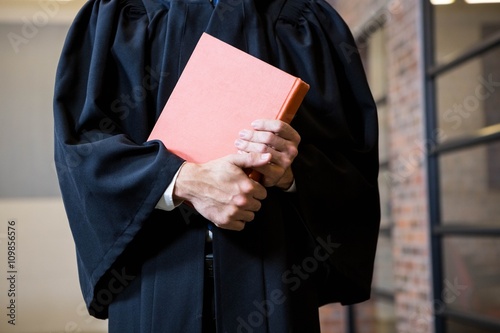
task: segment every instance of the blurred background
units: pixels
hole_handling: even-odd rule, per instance
[[[52,105],[55,71],[65,37],[71,22],[85,1],[12,0],[0,0],[0,242],[0,332],[40,333],[45,332],[106,332],[106,322],[88,317],[79,287],[75,251],[59,191],[53,159],[53,126]],[[15,240],[15,262],[13,266],[9,265],[8,246]],[[15,322],[9,323],[11,311],[11,300],[15,300]],[[8,280],[14,274],[15,280]]]
[[[353,31],[379,111],[380,135],[380,175],[381,201],[383,213],[371,300],[355,306],[326,305],[320,309],[323,333],[432,333],[485,333],[500,332],[500,0],[329,0],[330,4],[339,11]],[[88,317],[79,288],[74,247],[58,188],[53,159],[53,137],[52,98],[56,66],[68,28],[84,1],[0,0],[0,332],[85,332],[106,332],[106,322]],[[14,263],[7,250],[14,235],[16,244]],[[9,324],[10,304],[15,299],[15,325]],[[356,51],[345,44],[345,57]]]

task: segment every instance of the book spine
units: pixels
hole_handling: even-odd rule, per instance
[[[310,87],[307,83],[303,81],[298,77],[294,82],[294,83],[287,97],[282,106],[282,108],[276,118],[289,124],[292,120],[301,104]]]

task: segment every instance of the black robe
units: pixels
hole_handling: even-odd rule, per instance
[[[297,191],[291,194],[271,187],[256,218],[241,233],[214,228],[214,242],[217,324],[219,332],[319,332],[317,307],[327,303],[353,304],[369,299],[380,217],[378,186],[378,137],[376,109],[355,44],[349,29],[333,8],[323,0],[221,0],[216,8],[207,0],[91,0],[85,4],[72,25],[63,49],[57,73],[54,103],[55,137],[55,159],[62,195],[76,246],[80,285],[90,314],[98,318],[110,318],[110,332],[199,332],[201,328],[205,231],[208,223],[198,214],[182,206],[170,212],[154,209],[183,160],[171,153],[158,141],[146,142],[151,130],[202,32],[207,32],[308,82],[311,88],[291,125],[302,135],[298,156],[292,165]]]

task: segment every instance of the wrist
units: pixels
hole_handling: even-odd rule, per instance
[[[175,203],[176,202],[189,201],[192,197],[190,188],[189,184],[193,183],[192,177],[193,171],[197,164],[191,163],[184,163],[181,167],[173,189],[172,197]]]

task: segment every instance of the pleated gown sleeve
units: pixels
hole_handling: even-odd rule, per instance
[[[380,220],[380,210],[378,184],[378,129],[377,110],[370,91],[356,44],[347,25],[334,9],[323,0],[290,0],[284,5],[276,24],[275,35],[275,53],[278,65],[309,83],[311,87],[292,125],[301,135],[299,154],[292,166],[296,180],[297,190],[293,203],[297,214],[318,244],[338,244],[330,257],[330,272],[320,293],[322,303],[339,301],[346,304],[364,301],[370,297],[371,282]]]
[[[149,62],[148,16],[142,5],[136,6],[133,1],[88,1],[81,10],[70,29],[61,55],[57,73],[54,99],[55,161],[64,203],[75,242],[80,283],[85,300],[93,315],[102,318],[106,317],[106,307],[90,307],[93,299],[100,298],[100,304],[109,304],[115,296],[111,287],[100,290],[101,294],[96,295],[96,285],[111,273],[117,279],[126,279],[128,275],[119,270],[112,273],[111,268],[132,241],[154,211],[155,206],[183,161],[170,153],[157,142],[147,142],[147,137],[160,111],[153,97],[164,76],[159,68]],[[119,282],[114,291],[118,292]]]

